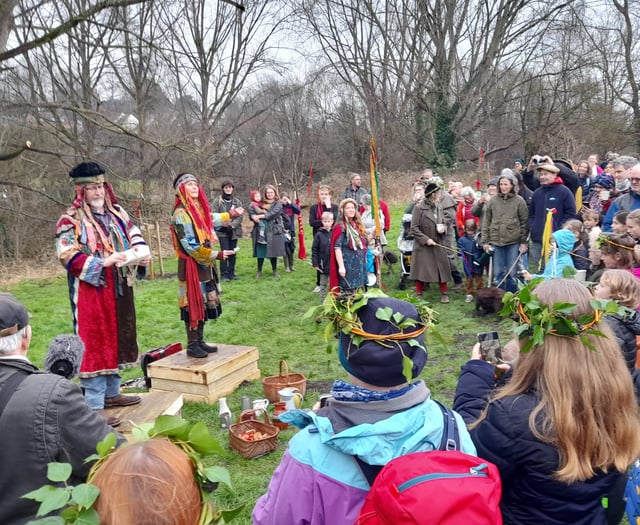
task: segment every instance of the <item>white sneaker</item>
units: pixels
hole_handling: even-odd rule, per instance
[[[474,299],[473,295],[469,295],[471,294],[467,295],[466,296],[465,301],[466,303],[470,303],[474,301]]]
[[[316,286],[312,291],[312,293],[319,293],[321,292],[321,288],[320,286]]]

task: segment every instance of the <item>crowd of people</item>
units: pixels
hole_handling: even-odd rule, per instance
[[[511,359],[496,366],[475,345],[459,376],[454,405],[462,451],[496,464],[503,482],[501,510],[504,523],[611,524],[620,522],[627,467],[640,455],[640,423],[633,381],[637,360],[636,336],[640,336],[640,163],[632,157],[618,156],[600,167],[594,155],[574,168],[568,161],[534,155],[526,166],[521,158],[490,181],[484,194],[456,182],[447,186],[429,169],[413,184],[401,236],[412,240],[409,275],[420,297],[431,283],[438,285],[442,303],[450,302],[449,287],[465,288],[467,301],[485,284],[516,292],[518,281],[533,281],[530,302],[519,302],[513,313],[531,327],[542,308],[546,323],[558,323],[538,338],[526,330],[509,343],[515,350]],[[47,483],[49,461],[70,462],[74,480],[87,479],[88,465],[84,461],[119,422],[107,409],[141,403],[140,396],[121,394],[119,369],[136,364],[137,354],[132,280],[143,276],[150,259],[141,234],[117,200],[101,166],[85,161],[69,172],[76,199],[56,223],[56,255],[67,272],[74,330],[85,346],[78,368],[79,386],[56,374],[41,373],[26,357],[32,334],[27,309],[10,294],[0,294],[0,448],[9,454],[0,479],[1,523],[22,524],[35,515],[36,503],[20,496]],[[290,410],[283,420],[299,427],[269,485],[252,512],[255,524],[306,523],[353,524],[371,485],[369,472],[404,454],[435,449],[444,432],[443,412],[419,376],[427,362],[424,309],[408,302],[376,294],[356,311],[357,323],[341,327],[337,356],[348,377],[333,384],[328,405],[308,411]],[[223,315],[219,282],[237,280],[235,261],[245,210],[231,180],[224,180],[220,197],[210,202],[196,176],[183,172],[174,179],[175,201],[169,225],[178,262],[178,308],[187,334],[187,355],[203,359],[218,349],[204,341],[204,324]],[[332,188],[321,186],[308,218],[314,234],[311,258],[321,299],[330,293],[351,301],[371,285],[372,259],[380,255],[391,226],[389,210],[381,200],[377,218],[359,175],[353,174],[338,204],[332,202]],[[160,443],[124,449],[110,460],[95,481],[106,495],[97,506],[109,524],[120,523],[114,502],[126,501],[132,516],[142,512],[118,478],[122,465],[136,465],[136,476],[182,476],[191,499],[178,498],[186,517],[174,523],[189,523],[199,518],[202,504],[187,458]],[[267,258],[276,279],[280,257],[286,271],[294,271],[295,223],[302,210],[273,184],[252,192],[246,212],[252,223],[251,240],[259,279]],[[584,278],[598,283],[592,292],[577,279],[563,278],[565,267],[586,271]],[[620,310],[603,312],[591,298],[615,302]],[[573,304],[574,309],[553,310],[556,303]],[[124,441],[116,432],[116,446]]]

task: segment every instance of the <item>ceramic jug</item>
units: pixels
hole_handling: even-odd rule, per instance
[[[297,389],[293,387],[287,387],[278,391],[278,395],[280,396],[280,401],[284,402],[287,410],[292,410],[296,408],[301,408],[303,400],[303,396],[301,392]]]

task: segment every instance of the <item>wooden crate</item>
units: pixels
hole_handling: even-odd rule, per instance
[[[257,347],[217,344],[218,348],[218,352],[211,354],[206,358],[193,358],[188,356],[185,350],[168,357],[161,359],[148,365],[148,374],[151,379],[151,392],[160,391],[170,391],[183,393],[185,400],[209,403],[214,403],[221,397],[231,394],[244,381],[260,379],[260,371],[257,366],[259,355]]]
[[[116,416],[121,420],[121,424],[115,429],[130,439],[132,427],[144,423],[153,422],[159,415],[181,415],[181,411],[183,404],[183,395],[178,392],[162,392],[139,393],[133,395],[139,395],[142,399],[140,404],[130,406],[108,409],[108,415]]]

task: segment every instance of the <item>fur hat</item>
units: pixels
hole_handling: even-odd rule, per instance
[[[104,178],[105,170],[98,164],[94,162],[82,162],[75,166],[69,173],[69,177],[74,184],[78,184],[97,183],[104,182]]]
[[[338,351],[340,361],[345,370],[355,377],[368,384],[383,387],[389,387],[405,384],[407,380],[403,373],[403,354],[412,361],[412,378],[416,378],[421,372],[427,361],[427,354],[423,333],[411,338],[382,341],[364,338],[357,346],[348,334],[341,333],[339,340]],[[363,331],[373,335],[391,335],[405,333],[394,323],[378,318],[376,314],[380,309],[391,310],[392,314],[399,314],[406,318],[415,319],[419,324],[420,318],[414,305],[405,301],[388,297],[375,297],[368,300],[367,304],[358,310],[357,314],[362,323]],[[416,329],[411,327],[408,332]]]
[[[78,373],[85,347],[81,339],[77,336],[73,334],[63,334],[54,338],[48,348],[44,361],[44,369],[50,373],[62,376],[68,379],[74,378]]]

